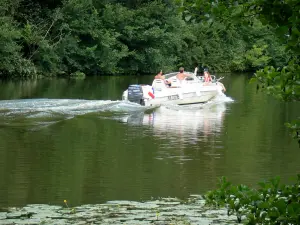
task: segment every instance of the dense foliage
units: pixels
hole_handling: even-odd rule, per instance
[[[193,1],[187,0],[183,6],[184,17],[189,20],[204,21],[215,23],[220,22],[227,27],[230,27],[239,25],[240,29],[245,29],[246,35],[254,31],[259,31],[256,27],[259,20],[261,30],[255,34],[258,36],[250,36],[248,43],[252,43],[252,50],[247,49],[246,54],[242,54],[242,59],[244,56],[257,71],[253,80],[259,83],[258,87],[273,95],[279,99],[285,101],[300,101],[300,33],[300,2],[297,0],[283,0],[279,1],[267,0],[250,0],[246,1],[226,0],[215,1],[201,0]],[[297,137],[300,147],[300,121],[298,120],[285,124],[293,131],[295,139]],[[244,64],[239,60],[234,59],[233,62],[237,62],[238,67]],[[263,35],[263,38],[259,38],[259,33]],[[270,32],[263,32],[265,28]]]
[[[46,76],[86,74],[87,75],[143,73],[155,73],[161,69],[165,71],[173,70],[181,66],[191,69],[196,65],[204,66],[217,71],[242,71],[259,69],[269,65],[275,68],[285,65],[293,55],[284,49],[284,45],[276,35],[276,29],[263,24],[259,19],[253,19],[251,28],[241,20],[234,23],[228,23],[224,20],[224,16],[240,14],[240,9],[228,11],[215,7],[214,11],[222,12],[222,17],[208,17],[209,8],[198,9],[189,7],[189,1],[163,0],[152,1],[146,0],[107,0],[103,1],[85,0],[12,0],[1,0],[0,5],[0,76],[31,76],[42,75]],[[201,12],[190,16],[186,11],[181,11],[182,6],[186,6],[192,12]]]
[[[298,175],[296,182],[290,185],[286,185],[280,184],[280,180],[278,177],[271,179],[268,181],[259,183],[259,189],[253,189],[243,185],[233,185],[223,177],[219,179],[219,188],[209,192],[205,195],[206,204],[219,207],[220,206],[226,207],[228,211],[228,216],[233,214],[237,216],[237,221],[241,222],[244,217],[246,218],[242,221],[246,224],[252,225],[259,224],[288,224],[293,225],[300,224],[300,175]]]
[[[254,37],[253,41],[258,41],[262,45],[253,44],[253,49],[246,58],[253,58],[253,65],[260,65],[264,68],[254,68],[258,69],[253,80],[258,82],[258,87],[263,89],[277,98],[286,101],[300,101],[300,69],[299,65],[300,55],[300,4],[298,0],[284,0],[280,1],[266,0],[253,0],[245,1],[227,0],[213,1],[203,0],[191,1],[187,0],[183,8],[185,9],[184,13],[186,18],[194,18],[195,21],[211,21],[215,22],[220,21],[228,27],[235,26],[240,23],[241,29],[246,26],[251,30],[255,27],[258,21],[272,31],[272,35],[277,41],[273,42],[277,47],[271,49],[276,51],[269,55],[264,54],[259,56],[272,44],[272,39],[264,38],[261,41]],[[256,190],[243,185],[233,186],[224,177],[220,181],[220,188],[206,194],[207,203],[218,206],[226,206],[228,209],[228,214],[236,214],[238,223],[242,221],[242,216],[246,216],[245,224],[300,224],[300,174],[297,180],[293,185],[279,185],[279,178],[272,179],[268,182],[260,183],[260,188]],[[300,121],[298,120],[286,124],[292,130],[300,145]],[[276,60],[280,55],[284,57],[280,60]]]

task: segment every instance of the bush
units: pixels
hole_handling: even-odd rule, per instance
[[[247,217],[245,223],[250,225],[259,224],[300,224],[300,174],[297,174],[297,181],[291,185],[280,184],[280,177],[273,178],[265,182],[259,183],[260,189],[252,189],[244,185],[233,186],[225,177],[220,178],[219,183],[219,189],[210,191],[205,195],[206,203],[207,205],[219,207],[226,207],[228,211],[228,215],[235,214],[238,222],[241,222],[243,216]]]

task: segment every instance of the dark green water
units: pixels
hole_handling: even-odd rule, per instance
[[[256,85],[249,85],[247,75],[227,75],[223,82],[227,89],[226,96],[204,106],[160,108],[155,110],[150,110],[120,101],[123,90],[131,83],[150,83],[152,77],[116,77],[88,78],[81,80],[49,79],[30,81],[0,81],[0,207],[11,206],[21,206],[32,203],[63,204],[64,198],[73,206],[90,203],[102,203],[108,200],[147,200],[153,197],[175,197],[184,198],[191,194],[201,194],[216,187],[218,177],[226,176],[234,183],[253,185],[260,181],[279,175],[285,183],[300,173],[300,150],[284,126],[284,122],[295,119],[299,116],[300,107],[299,103],[281,103],[256,90]]]

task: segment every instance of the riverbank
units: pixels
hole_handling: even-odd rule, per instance
[[[13,224],[73,224],[81,225],[86,224],[124,224],[128,225],[132,224],[155,224],[159,225],[166,224],[199,224],[203,225],[216,224],[222,225],[229,224],[236,224],[236,216],[227,216],[227,209],[212,209],[205,206],[205,201],[200,195],[193,195],[185,201],[175,198],[163,198],[156,200],[143,202],[127,201],[110,201],[104,204],[88,205],[84,205],[72,208],[65,205],[60,206],[36,204],[28,205],[22,208],[14,208],[2,209],[0,213],[0,224],[8,225]]]

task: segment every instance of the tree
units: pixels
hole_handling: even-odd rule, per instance
[[[23,76],[33,75],[36,71],[33,64],[22,56],[22,47],[18,43],[22,37],[21,30],[18,25],[14,20],[12,16],[14,15],[16,10],[19,5],[19,1],[9,1],[5,0],[0,2],[0,56],[1,54],[0,61],[0,76],[6,76],[9,74],[19,74]]]
[[[187,16],[192,17],[196,17],[198,14],[198,19],[212,21],[221,20],[228,24],[236,23],[241,21],[246,25],[253,26],[254,21],[258,19],[264,24],[274,29],[277,36],[285,46],[285,51],[292,53],[286,65],[281,66],[276,68],[272,66],[267,66],[263,69],[259,70],[255,73],[256,79],[267,92],[284,101],[300,101],[300,68],[299,64],[300,60],[300,4],[299,0],[284,0],[280,1],[268,0],[251,0],[246,1],[226,0],[222,0],[214,2],[206,0],[197,0],[196,4],[192,4],[192,1],[186,1],[184,8]],[[300,121],[294,121],[293,123],[289,123],[286,125],[292,129],[300,145]]]

